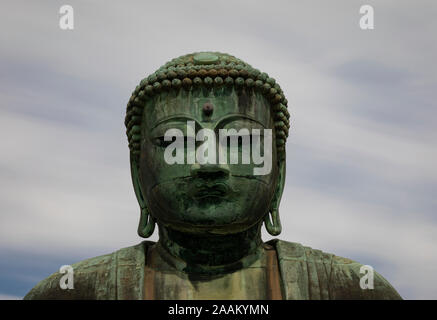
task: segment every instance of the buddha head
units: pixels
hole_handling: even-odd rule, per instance
[[[185,55],[168,62],[154,73],[141,81],[134,91],[128,103],[125,122],[129,144],[132,181],[141,212],[138,234],[143,237],[150,237],[157,222],[159,226],[189,234],[207,234],[224,235],[242,232],[254,226],[261,226],[264,221],[268,232],[273,235],[281,233],[279,207],[285,180],[285,145],[289,127],[289,116],[286,100],[281,89],[274,79],[233,56],[215,52],[204,52]],[[261,151],[258,157],[271,163],[261,163],[254,158],[254,151]],[[206,159],[199,159],[199,155],[206,155]]]

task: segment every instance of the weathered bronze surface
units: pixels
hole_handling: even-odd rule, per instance
[[[381,275],[374,273],[374,289],[360,289],[360,264],[356,262],[294,243],[278,240],[263,243],[260,232],[263,222],[269,234],[278,235],[281,231],[279,207],[285,182],[285,145],[290,125],[286,99],[280,87],[274,79],[232,56],[214,52],[204,52],[182,56],[167,63],[156,72],[139,83],[128,103],[125,123],[129,142],[131,170],[134,189],[140,208],[139,235],[147,239],[158,224],[159,240],[157,244],[149,241],[102,256],[83,261],[74,265],[74,290],[62,290],[58,284],[62,274],[56,273],[36,285],[25,298],[30,299],[400,299],[399,295]],[[164,159],[165,148],[170,143],[163,138],[167,129],[175,128],[188,132],[187,121],[195,121],[195,130],[206,128],[214,130],[233,128],[273,129],[272,171],[265,175],[253,175],[254,164],[188,164],[168,164]]]

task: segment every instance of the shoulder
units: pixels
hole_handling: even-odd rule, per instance
[[[333,260],[330,281],[332,288],[332,294],[335,299],[359,299],[382,300],[397,300],[402,299],[398,292],[393,287],[385,278],[371,267],[349,259],[337,256],[333,256]]]
[[[119,287],[120,278],[125,284],[127,275],[125,271],[138,270],[138,266],[142,260],[144,264],[144,251],[149,242],[145,241],[137,245],[121,249],[109,254],[87,259],[71,265],[72,269],[73,288],[69,289],[61,289],[60,284],[61,278],[66,275],[59,272],[54,273],[45,279],[41,281],[32,289],[27,294],[23,299],[114,299],[118,298],[117,286]]]
[[[305,299],[403,299],[383,276],[358,262],[295,243],[279,240],[274,240],[271,242],[275,247],[278,255],[278,259],[285,293],[288,298]],[[363,277],[369,280],[365,282],[369,284],[373,281],[373,288],[362,289],[360,283]]]
[[[62,289],[60,285],[61,280],[64,275],[60,272],[56,272],[39,282],[23,299],[95,299],[96,294],[94,286],[97,278],[108,277],[108,284],[111,284],[111,273],[110,275],[112,261],[115,253],[111,253],[81,261],[72,265],[72,280],[73,288],[69,289]]]

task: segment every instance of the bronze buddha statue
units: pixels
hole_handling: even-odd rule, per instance
[[[58,284],[62,274],[56,273],[39,283],[26,295],[25,299],[400,299],[399,294],[380,274],[374,273],[374,289],[362,289],[360,285],[360,264],[354,261],[290,242],[274,240],[264,243],[261,238],[261,229],[264,224],[268,232],[276,237],[281,231],[279,208],[285,182],[285,145],[290,125],[286,99],[280,87],[274,79],[233,56],[216,52],[201,52],[182,56],[167,63],[154,73],[140,82],[128,102],[125,122],[129,143],[132,180],[141,213],[138,234],[147,239],[158,223],[159,242],[145,241],[135,246],[122,249],[110,254],[86,260],[73,265],[74,275],[74,290],[62,290]],[[253,161],[242,163],[235,162],[194,161],[200,148],[199,141],[191,139],[201,130],[211,133],[232,129],[241,133],[243,128],[253,148],[256,139],[250,132],[267,132],[265,136],[258,137],[258,144],[264,147],[264,158],[272,162],[265,174],[253,174],[260,164]],[[166,137],[169,131],[184,133],[178,152],[182,150],[180,161],[169,163],[166,157],[175,155],[167,149],[175,141]],[[244,136],[238,136],[236,148],[230,150],[225,143],[225,160],[233,155],[242,158],[245,152]],[[272,132],[270,148],[268,137],[268,132]]]

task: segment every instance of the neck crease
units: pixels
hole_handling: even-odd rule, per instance
[[[221,235],[203,235],[182,233],[173,229],[167,228],[160,226],[158,231],[160,236],[157,247],[159,253],[167,262],[178,270],[186,273],[207,274],[220,274],[234,271],[248,266],[258,259],[262,251],[261,228],[261,224],[257,224],[247,230],[237,234]]]

